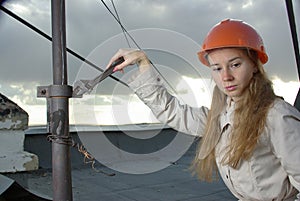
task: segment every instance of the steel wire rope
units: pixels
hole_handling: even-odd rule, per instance
[[[114,14],[104,1],[105,0],[101,0],[101,1],[104,6],[113,17],[120,26],[125,37],[128,42],[129,48],[130,46],[127,36],[126,38],[126,35],[129,36],[129,37],[138,49],[143,51],[143,50],[138,44],[128,31],[126,29],[123,25],[121,21],[120,20],[117,10],[113,2],[113,0],[111,0],[112,4],[116,14]],[[149,58],[149,61],[150,63],[157,72],[168,86],[169,86],[173,93],[174,94],[176,94],[176,91],[169,82],[162,74],[158,69]]]
[[[47,34],[30,23],[8,9],[1,5],[0,8],[0,9],[8,15],[15,19],[32,30],[50,41],[52,41],[52,37]],[[104,72],[105,69],[102,69],[90,61],[80,55],[71,49],[67,47],[66,48],[67,52],[92,67],[101,72]],[[112,75],[110,75],[111,78],[116,81],[121,83],[126,86],[129,87],[126,83],[122,81],[118,78]]]
[[[298,72],[298,78],[300,82],[300,55],[298,38],[296,24],[294,13],[294,10],[292,0],[286,0],[286,6],[288,18],[289,21],[291,34],[294,48],[294,52],[296,61],[296,64]],[[299,88],[294,104],[294,105],[300,112],[300,88]]]
[[[121,22],[119,15],[116,8],[113,0],[111,0],[112,5],[114,9],[117,19]],[[129,42],[128,38],[123,28],[122,31],[128,45],[128,47],[132,48],[131,47],[131,46]]]
[[[286,0],[286,7],[289,21],[291,34],[294,48],[294,52],[297,66],[298,72],[298,77],[300,81],[300,56],[299,45],[297,33],[296,24],[293,8],[293,4],[291,0]]]

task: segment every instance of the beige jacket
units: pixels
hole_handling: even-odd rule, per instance
[[[267,127],[265,131],[261,136],[252,157],[249,161],[243,161],[239,169],[234,169],[229,166],[220,165],[220,158],[222,158],[222,151],[227,144],[232,122],[232,117],[234,105],[228,105],[227,109],[223,113],[221,119],[221,124],[222,132],[218,143],[216,146],[216,160],[220,174],[224,182],[233,194],[240,200],[258,201],[281,200],[295,200],[297,192],[300,191],[300,113],[293,107],[282,100],[278,99],[270,110],[267,119]],[[140,99],[150,108],[157,119],[182,132],[200,137],[205,126],[208,110],[206,107],[195,108],[185,105],[180,105],[177,99],[170,95],[163,86],[163,80],[158,73],[152,69],[142,74],[135,71],[128,82],[129,86],[133,89]]]

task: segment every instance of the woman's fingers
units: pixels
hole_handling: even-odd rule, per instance
[[[136,63],[142,59],[147,59],[145,53],[140,50],[136,49],[119,49],[119,50],[110,60],[106,68],[109,68],[113,62],[122,57],[124,58],[124,62],[114,67],[114,72],[119,71],[126,67],[127,66],[136,64]]]
[[[130,62],[124,58],[124,62],[120,64],[115,66],[113,72],[119,71],[124,69],[122,68],[125,68],[127,66],[132,65],[131,62]]]
[[[107,65],[106,68],[106,69],[110,67],[114,61],[115,61],[121,57],[122,57],[121,53],[120,55],[118,51],[110,60]]]

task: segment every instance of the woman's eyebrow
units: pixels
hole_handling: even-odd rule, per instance
[[[229,60],[228,62],[231,62],[237,59],[241,59],[241,57],[237,56],[239,57],[235,57]]]
[[[237,59],[242,59],[240,58],[242,57],[238,56],[236,57],[235,57],[231,59],[228,60],[228,64],[230,62],[232,62]],[[216,66],[220,65],[217,63],[212,63],[214,64],[210,64],[210,67]]]

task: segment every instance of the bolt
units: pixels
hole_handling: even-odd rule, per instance
[[[46,89],[42,89],[41,92],[42,95],[45,95],[46,93]]]

